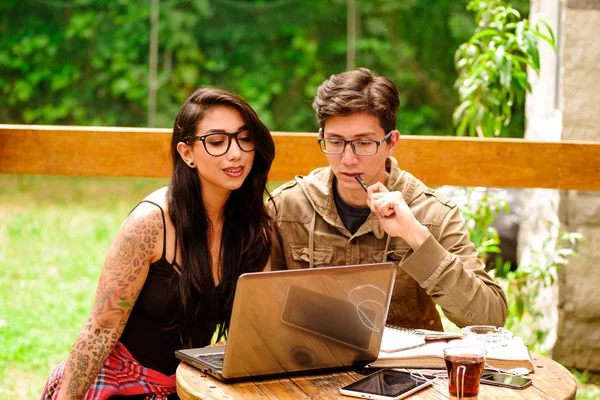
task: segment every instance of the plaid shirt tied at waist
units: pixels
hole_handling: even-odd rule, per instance
[[[176,383],[175,374],[168,376],[157,371],[140,365],[122,343],[118,342],[106,361],[98,376],[92,384],[83,399],[88,400],[104,400],[114,395],[132,395],[147,394],[146,400],[166,400],[168,395],[176,392]],[[46,383],[41,400],[52,400],[56,399],[62,382],[66,359],[54,370]]]

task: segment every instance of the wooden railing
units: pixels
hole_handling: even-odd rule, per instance
[[[443,185],[528,188],[549,188],[591,190],[600,190],[600,142],[540,142],[515,139],[485,139],[430,136],[426,137],[402,136],[395,154],[402,168],[408,170],[429,185]],[[0,125],[0,174],[38,174],[84,176],[164,177],[170,176],[170,129],[162,129],[21,125]],[[327,165],[327,160],[316,144],[316,134],[280,132],[273,132],[276,148],[276,157],[269,176],[270,180],[282,181],[291,179],[297,174],[306,174],[314,168]]]

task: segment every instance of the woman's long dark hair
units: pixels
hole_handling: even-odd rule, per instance
[[[243,273],[263,270],[270,256],[271,244],[269,232],[270,219],[263,203],[263,194],[269,194],[266,188],[267,177],[275,152],[274,143],[269,131],[246,101],[234,94],[218,88],[200,88],[191,94],[179,110],[174,125],[171,146],[173,169],[168,198],[169,214],[175,228],[177,246],[181,255],[181,275],[178,282],[178,291],[182,305],[177,320],[184,345],[203,346],[209,344],[217,324],[219,328],[218,338],[222,337],[228,329],[237,279]],[[232,191],[225,205],[221,247],[221,282],[216,288],[211,267],[211,259],[208,242],[210,225],[202,198],[202,186],[196,170],[189,167],[183,160],[177,150],[178,143],[194,136],[197,127],[209,109],[218,105],[232,106],[241,113],[255,146],[255,154],[251,171],[240,188]]]

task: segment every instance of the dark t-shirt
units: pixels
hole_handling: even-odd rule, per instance
[[[348,204],[343,200],[339,194],[337,187],[337,178],[334,178],[333,185],[333,195],[339,217],[344,225],[350,233],[355,234],[360,227],[365,222],[371,211],[369,207],[355,207]]]

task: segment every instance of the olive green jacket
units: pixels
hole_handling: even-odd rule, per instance
[[[403,327],[444,330],[435,304],[440,306],[448,318],[460,327],[468,325],[486,325],[503,326],[507,315],[506,299],[502,290],[484,270],[484,264],[478,259],[476,249],[470,240],[464,219],[455,203],[429,188],[409,173],[400,169],[395,159],[391,157],[387,160],[389,177],[386,187],[391,191],[401,191],[404,199],[419,222],[429,230],[431,236],[414,252],[403,239],[389,236],[383,230],[376,216],[372,213],[354,235],[346,229],[338,215],[332,192],[333,173],[329,167],[316,169],[307,176],[299,176],[274,191],[272,200],[267,200],[266,206],[274,220],[271,266],[273,270],[357,264],[392,261],[398,266],[395,285],[387,323]]]

